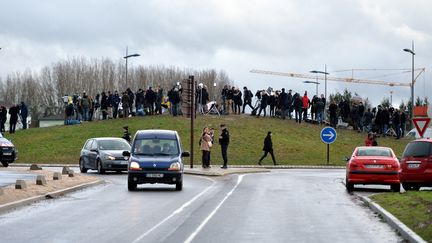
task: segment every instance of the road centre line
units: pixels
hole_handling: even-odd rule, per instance
[[[134,240],[133,239],[132,243],[136,243],[138,242],[148,235],[153,231],[170,219],[181,212],[187,207],[189,206],[195,201],[203,195],[208,191],[215,185],[216,181],[212,179],[204,177],[202,177],[200,178],[206,179],[212,181],[212,184],[209,186],[203,191],[187,202],[182,205],[181,207],[174,211],[174,212],[164,219],[147,231]]]
[[[232,194],[234,192],[241,182],[244,176],[245,175],[239,175],[238,179],[236,184],[230,192],[229,191],[223,200],[218,204],[218,205],[207,217],[199,226],[184,242],[185,243],[191,243],[198,234],[208,222],[215,214],[223,204]]]

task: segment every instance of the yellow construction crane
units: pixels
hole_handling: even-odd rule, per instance
[[[257,70],[255,69],[250,71],[251,73],[255,73],[271,75],[286,76],[286,77],[299,78],[314,79],[325,80],[341,82],[356,83],[374,84],[379,85],[394,86],[411,87],[411,83],[392,82],[373,80],[360,79],[352,78],[343,78],[327,76],[307,74],[294,73],[278,72],[262,70]],[[414,81],[419,77],[421,73],[425,71],[425,69],[421,67],[420,71]]]

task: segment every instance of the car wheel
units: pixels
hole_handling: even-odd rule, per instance
[[[102,166],[102,163],[99,159],[97,162],[97,170],[99,174],[104,174],[105,172],[105,171]]]
[[[1,162],[4,167],[8,167],[9,165],[9,163],[7,162]]]
[[[176,189],[177,191],[181,191],[183,186],[183,183],[181,182],[177,182],[176,185]]]
[[[81,159],[79,163],[80,172],[83,173],[87,173],[88,169],[86,167],[85,169],[84,163],[85,162]]]
[[[420,186],[416,185],[413,185],[412,188],[413,190],[418,191],[420,190]]]
[[[137,183],[135,182],[129,181],[128,179],[128,190],[131,191],[135,191],[137,187]]]
[[[395,184],[391,185],[391,190],[394,192],[400,192],[400,184]]]
[[[411,190],[411,185],[406,183],[402,183],[402,187],[403,187],[405,191]]]
[[[346,179],[346,190],[349,192],[353,192],[354,190],[354,184],[349,182],[348,183],[348,179]]]

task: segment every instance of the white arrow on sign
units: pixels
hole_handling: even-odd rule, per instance
[[[325,134],[322,135],[325,137],[329,137],[331,139],[336,135],[330,131],[329,133]]]

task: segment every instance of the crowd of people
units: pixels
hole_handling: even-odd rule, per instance
[[[17,124],[20,120],[23,129],[27,129],[28,122],[27,121],[28,113],[29,115],[28,109],[25,103],[21,102],[20,104],[9,107],[9,111],[5,106],[0,106],[0,130],[1,134],[6,132],[6,127],[5,125],[7,121],[8,113],[9,115],[9,133],[15,133]]]
[[[163,89],[159,87],[154,91],[150,86],[147,90],[139,89],[134,93],[129,87],[124,91],[120,93],[117,90],[113,92],[109,91],[104,91],[97,94],[94,98],[86,93],[85,91],[80,95],[76,94],[72,96],[64,95],[65,111],[65,120],[89,121],[122,118],[126,118],[132,116],[138,116],[162,114],[164,109],[168,109],[168,98],[173,107],[177,107],[173,113],[173,115],[177,115],[178,105],[180,102],[180,94],[178,88],[174,88],[167,92],[168,97],[165,97]]]
[[[284,88],[274,91],[270,88],[266,90],[259,90],[255,93],[256,103],[252,105],[254,95],[247,87],[243,87],[243,93],[237,88],[226,85],[222,90],[222,101],[221,114],[237,114],[244,113],[246,105],[250,107],[252,111],[251,114],[257,117],[267,116],[267,110],[270,117],[274,117],[294,119],[298,124],[305,121],[320,124],[327,124],[335,128],[339,126],[352,126],[354,131],[379,134],[383,136],[394,136],[398,139],[404,136],[407,122],[407,115],[404,108],[398,109],[391,107],[384,107],[379,105],[375,108],[365,107],[362,101],[343,99],[337,104],[333,100],[328,105],[324,95],[313,95],[311,100],[306,90],[301,96],[298,92],[294,93],[289,89],[287,93]]]

